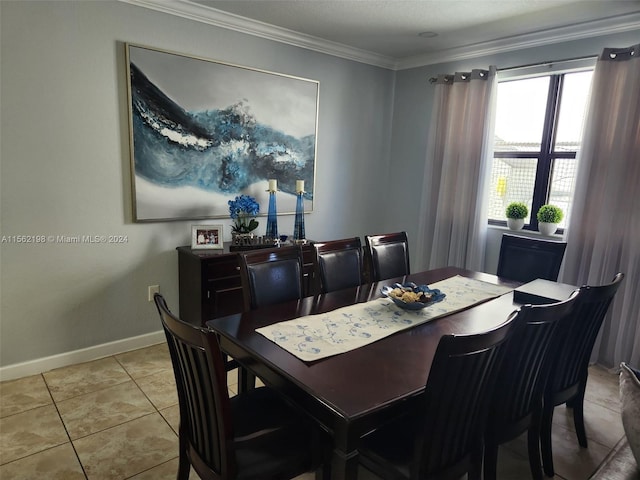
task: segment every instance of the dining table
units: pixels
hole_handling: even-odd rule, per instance
[[[443,335],[480,333],[502,324],[519,305],[513,299],[513,290],[521,284],[493,275],[452,267],[445,267],[282,303],[211,320],[206,323],[208,329],[217,332],[222,350],[233,358],[245,369],[262,380],[264,384],[278,391],[292,404],[308,414],[328,435],[331,452],[324,470],[335,480],[349,480],[357,478],[359,440],[363,435],[417,407],[424,391],[433,358],[440,339]],[[412,282],[418,285],[430,285],[453,276],[460,276],[507,287],[504,293],[466,308],[397,332],[366,345],[313,361],[303,360],[256,330],[286,321],[293,320],[379,299],[383,286]]]

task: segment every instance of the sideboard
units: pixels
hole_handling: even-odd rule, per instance
[[[202,325],[208,320],[243,311],[243,299],[238,252],[228,250],[231,242],[225,242],[223,249],[216,250],[210,249],[192,249],[188,246],[177,247],[179,266],[179,309],[181,319],[193,324]],[[301,246],[303,253],[303,268],[305,295],[313,294],[313,262],[314,250],[311,244]]]

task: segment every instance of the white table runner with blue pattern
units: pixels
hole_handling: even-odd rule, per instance
[[[374,342],[395,333],[455,312],[510,292],[513,288],[468,278],[458,275],[429,285],[430,288],[441,290],[446,295],[445,299],[421,310],[413,311],[401,309],[388,298],[380,298],[368,302],[355,304],[324,313],[305,316],[260,328],[256,331],[294,355],[304,361],[313,361],[349,351]]]

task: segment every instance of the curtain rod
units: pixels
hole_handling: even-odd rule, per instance
[[[547,61],[532,63],[497,69],[498,72],[502,71],[506,71],[519,69],[532,68],[546,65],[550,65],[567,62],[578,61],[589,59],[597,59],[600,55],[589,55],[585,56],[551,61]],[[437,77],[432,77],[428,79],[430,83],[434,83],[437,81]]]

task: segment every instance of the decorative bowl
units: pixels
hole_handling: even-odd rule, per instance
[[[426,285],[421,285],[419,286],[414,283],[401,284],[397,283],[396,284],[384,286],[381,290],[383,296],[390,298],[396,305],[404,309],[411,310],[419,310],[441,301],[447,296],[438,289],[431,289]],[[406,301],[399,297],[400,292],[397,289],[407,292],[411,292],[422,297],[422,300],[410,301]]]

